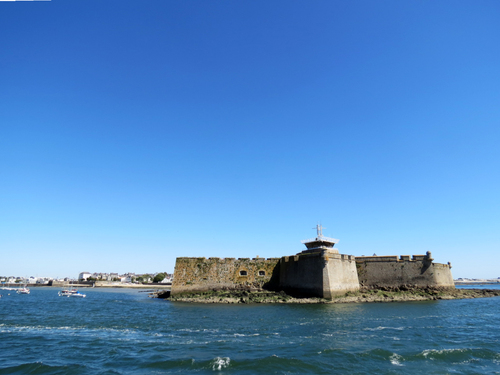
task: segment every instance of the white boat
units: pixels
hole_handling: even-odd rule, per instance
[[[30,289],[25,286],[23,288],[19,288],[16,292],[18,293],[16,294],[30,294]]]
[[[58,293],[59,296],[70,297],[74,297],[85,298],[86,296],[85,294],[81,293],[77,290],[76,289],[72,289],[70,290],[63,290],[59,292]]]

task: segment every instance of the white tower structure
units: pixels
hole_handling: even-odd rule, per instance
[[[317,230],[317,236],[318,237],[302,241],[301,242],[308,248],[300,253],[310,253],[317,252],[328,251],[332,253],[339,253],[337,249],[334,249],[334,245],[340,241],[336,239],[323,236],[322,230],[327,228],[324,228],[321,224],[317,224],[315,228],[312,228]]]

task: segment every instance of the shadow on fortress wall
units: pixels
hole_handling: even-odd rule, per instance
[[[274,292],[280,291],[280,264],[279,261],[275,267],[274,266],[270,280],[262,285],[262,289],[270,291],[276,291]]]

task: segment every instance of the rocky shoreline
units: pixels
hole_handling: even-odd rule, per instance
[[[170,292],[158,293],[157,298],[165,298],[174,302],[207,303],[235,304],[240,303],[278,303],[307,304],[356,303],[392,302],[415,301],[482,298],[500,296],[500,290],[490,289],[434,289],[430,288],[420,289],[405,289],[407,290],[382,288],[380,289],[366,289],[355,292],[349,292],[342,296],[339,296],[331,300],[320,298],[298,298],[290,296],[283,292],[259,291],[214,291],[202,292],[194,294],[184,294],[180,296],[170,296]]]

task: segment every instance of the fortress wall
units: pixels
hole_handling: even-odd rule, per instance
[[[346,255],[327,253],[323,254],[319,253],[311,253],[281,258],[280,267],[280,288],[289,294],[298,296],[311,297],[333,298],[336,295],[340,295],[350,291],[359,290],[359,285],[355,257]]]
[[[453,278],[451,272],[451,266],[446,264],[435,263],[424,255],[414,255],[410,260],[410,256],[392,257],[356,257],[356,264],[358,271],[358,275],[361,286],[370,287],[388,287],[392,288],[404,286],[454,288]]]
[[[182,257],[176,259],[176,262],[172,287],[172,295],[176,295],[189,292],[201,292],[213,290],[260,289],[264,287],[267,289],[276,289],[279,278],[279,267],[277,267],[280,258],[256,258],[252,259],[248,258],[241,258],[237,259],[233,258],[192,258]],[[246,272],[246,275],[242,275],[240,271]]]
[[[330,254],[325,255],[326,265],[324,275],[324,298],[332,298],[338,295],[342,295],[349,291],[356,291],[360,289],[356,264],[354,256],[341,254]]]
[[[280,278],[279,282],[280,288],[288,294],[303,297],[323,297],[323,278],[324,258],[318,253],[282,257],[280,263]]]
[[[314,253],[302,253],[298,255],[279,258],[239,258],[177,258],[172,287],[172,295],[194,292],[204,292],[214,290],[282,290],[291,295],[303,297],[315,297],[332,298],[350,291],[359,290],[360,286],[372,288],[388,287],[397,288],[404,286],[421,288],[430,287],[454,288],[451,265],[432,262],[431,254],[417,255],[357,257],[327,251]]]

